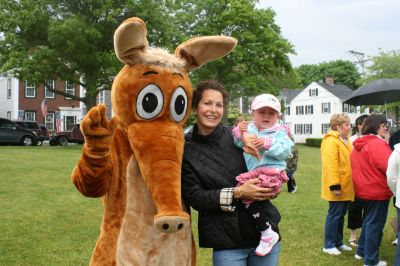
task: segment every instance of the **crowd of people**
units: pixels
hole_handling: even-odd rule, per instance
[[[349,139],[350,119],[346,114],[333,114],[330,121],[331,131],[325,135],[321,144],[322,174],[322,181],[321,198],[329,201],[329,206],[325,224],[324,243],[323,252],[332,255],[339,255],[344,251],[351,251],[353,248],[343,243],[344,216],[348,213],[348,227],[351,231],[349,242],[351,246],[356,247],[355,259],[364,261],[364,265],[373,265],[384,266],[388,264],[379,258],[379,250],[388,213],[390,200],[394,194],[400,193],[397,189],[397,181],[399,177],[399,162],[398,153],[394,147],[393,153],[389,143],[400,150],[400,146],[396,146],[394,140],[395,134],[391,139],[388,130],[386,117],[379,114],[364,115],[357,118],[355,122],[354,134]],[[400,265],[400,252],[398,246],[394,265]],[[400,202],[395,201],[398,214],[397,221],[400,217],[399,210]],[[362,228],[359,238],[357,240],[357,228]]]
[[[270,202],[280,194],[283,183],[287,182],[288,192],[295,193],[297,189],[294,175],[297,168],[298,152],[288,127],[279,123],[281,116],[281,108],[279,100],[271,94],[262,94],[255,97],[251,105],[251,122],[241,118],[237,120],[233,129],[220,124],[227,104],[228,95],[222,84],[214,80],[207,80],[199,83],[193,95],[192,108],[196,118],[196,124],[185,136],[185,147],[182,165],[182,193],[186,206],[198,210],[198,224],[199,246],[213,249],[212,255],[213,265],[243,265],[278,265],[280,246],[279,224],[281,217],[278,209]],[[345,114],[333,114],[330,121],[331,129],[324,137],[321,144],[322,173],[321,198],[329,202],[325,224],[323,252],[332,255],[339,255],[344,251],[350,251],[356,248],[355,259],[364,261],[364,265],[374,265],[383,266],[388,264],[379,259],[379,252],[391,197],[399,193],[395,205],[400,219],[400,184],[396,182],[400,177],[400,145],[391,138],[392,152],[389,142],[386,117],[376,114],[360,116],[356,121],[352,137],[349,117]],[[343,240],[345,214],[349,214],[347,226],[351,231],[348,246]],[[396,265],[400,265],[400,247],[398,246],[396,257]],[[360,235],[357,240],[357,230],[361,228]]]

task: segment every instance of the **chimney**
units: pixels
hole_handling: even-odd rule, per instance
[[[334,86],[334,80],[333,76],[326,76],[325,79],[325,83],[331,86]]]

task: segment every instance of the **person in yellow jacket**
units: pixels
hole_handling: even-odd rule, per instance
[[[354,190],[352,180],[350,156],[352,150],[352,146],[349,140],[350,126],[350,118],[345,114],[334,114],[331,118],[330,123],[331,127],[331,131],[326,134],[323,139],[321,145],[322,177],[321,198],[329,202],[329,208],[325,223],[324,240],[324,245],[323,252],[332,255],[340,255],[342,251],[349,251],[353,249],[343,243],[343,239],[344,217],[348,209],[350,203],[354,198]]]

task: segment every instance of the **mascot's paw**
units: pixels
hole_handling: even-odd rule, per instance
[[[111,144],[115,131],[119,123],[119,117],[114,117],[108,121],[106,114],[106,106],[100,103],[99,105],[90,109],[84,120],[82,121],[81,126],[81,130],[85,138],[85,144],[88,149],[90,153],[98,155],[107,153]]]

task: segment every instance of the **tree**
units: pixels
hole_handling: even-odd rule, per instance
[[[227,35],[237,38],[238,44],[234,51],[224,58],[208,64],[201,68],[194,71],[192,75],[194,82],[205,79],[216,79],[223,83],[230,92],[231,98],[235,98],[239,96],[252,96],[262,92],[278,93],[279,87],[273,82],[292,71],[291,64],[287,54],[294,53],[293,46],[281,36],[280,28],[274,22],[275,12],[270,9],[256,9],[254,0],[224,0],[220,1],[210,0],[184,0],[175,15],[180,22],[180,28],[185,36],[216,35]]]
[[[379,56],[372,57],[370,58],[372,63],[367,68],[366,78],[363,81],[365,82],[377,79],[384,78],[400,78],[400,50],[393,50],[388,52],[380,51]]]
[[[356,66],[352,62],[344,60],[334,60],[336,61],[325,62],[315,65],[309,65],[307,64],[301,65],[297,68],[295,70],[298,74],[302,88],[308,85],[312,82],[322,80],[327,76],[333,76],[336,83],[340,84],[345,85],[354,90],[358,87],[357,85],[360,79],[360,75],[357,70]]]
[[[144,19],[148,27],[148,39],[151,44],[170,48],[176,39],[177,31],[166,1],[129,1],[107,0],[102,1],[56,0],[0,0],[0,60],[1,72],[7,72],[19,79],[26,80],[34,84],[46,84],[46,80],[65,80],[82,86],[86,91],[86,95],[82,97],[55,90],[54,92],[85,103],[88,109],[95,105],[97,95],[100,91],[111,89],[113,77],[118,73],[122,65],[115,56],[113,46],[113,34],[118,25],[126,18],[137,15]]]

